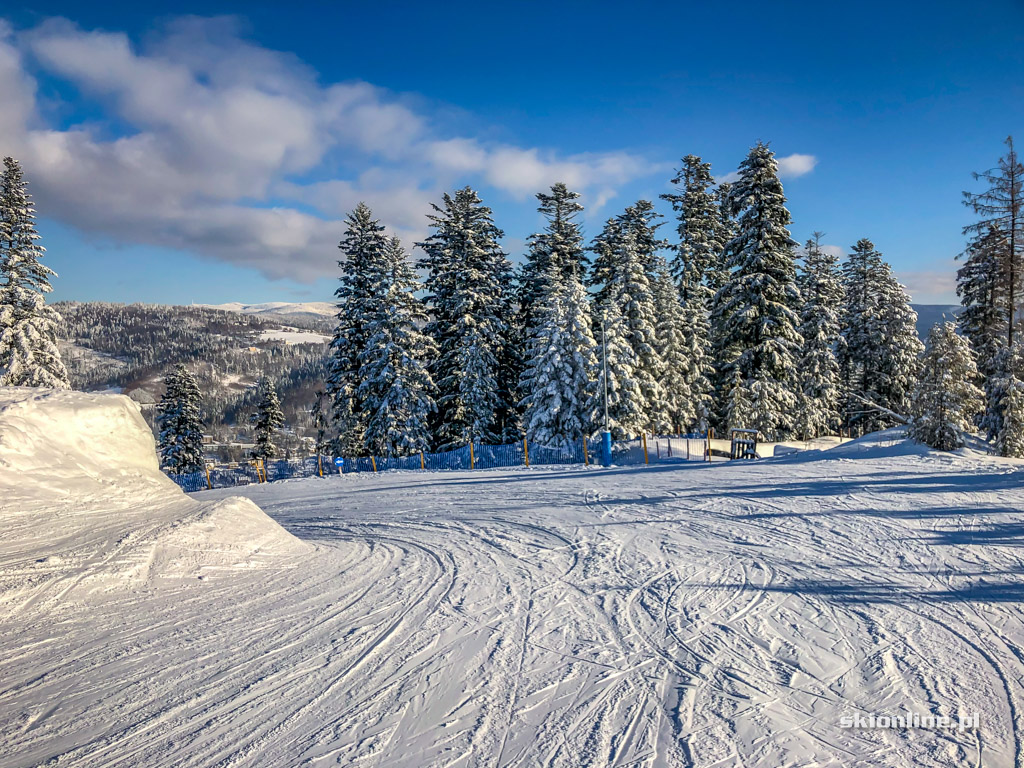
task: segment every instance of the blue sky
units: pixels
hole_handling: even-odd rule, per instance
[[[54,298],[171,302],[331,300],[343,214],[362,198],[410,245],[426,232],[425,213],[442,191],[471,183],[494,209],[512,257],[521,258],[524,240],[539,224],[531,193],[562,179],[585,194],[587,234],[632,201],[664,192],[681,155],[700,154],[720,176],[731,172],[756,140],[769,141],[782,162],[796,239],[822,229],[827,243],[843,250],[864,235],[875,241],[919,302],[954,302],[955,261],[970,214],[961,204],[961,190],[977,188],[969,174],[993,166],[1011,132],[1024,142],[1024,1],[961,3],[683,3],[441,4],[199,3],[15,3],[0,12],[0,151],[21,158],[36,196],[50,265],[59,272]]]

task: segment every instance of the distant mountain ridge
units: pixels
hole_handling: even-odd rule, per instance
[[[338,311],[335,304],[328,302],[269,302],[248,304],[239,302],[230,302],[221,304],[194,304],[194,306],[225,311],[291,321],[301,320],[314,321],[319,325],[326,320],[332,320]]]
[[[248,304],[237,302],[220,304],[195,304],[194,306],[265,317],[292,320],[312,320],[319,321],[317,325],[326,320],[333,320],[337,312],[336,304],[328,302],[301,302],[297,303],[279,302],[271,302]],[[945,321],[955,321],[962,307],[958,305],[930,304],[910,304],[918,315],[917,330],[923,341],[934,324]]]
[[[918,318],[916,327],[919,335],[924,342],[930,330],[935,324],[947,321],[956,322],[957,317],[962,310],[962,305],[915,304],[910,305],[916,311]]]

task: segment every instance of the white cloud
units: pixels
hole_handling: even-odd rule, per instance
[[[819,160],[813,155],[796,153],[783,157],[778,157],[777,160],[780,176],[792,178],[801,176],[806,174],[813,170]]]
[[[4,151],[22,159],[42,212],[84,230],[124,241],[172,247],[255,268],[272,277],[311,279],[332,272],[344,214],[360,200],[366,200],[385,223],[408,239],[422,237],[430,201],[454,183],[484,182],[521,200],[558,180],[605,202],[620,184],[660,169],[627,151],[563,156],[537,148],[483,143],[472,137],[435,135],[428,116],[394,94],[362,81],[320,85],[316,73],[294,56],[260,47],[242,39],[235,19],[186,17],[172,21],[140,50],[125,34],[84,30],[59,18],[18,34],[0,19],[0,135]],[[36,101],[36,82],[29,73],[29,62],[68,83],[111,118],[107,124],[93,122],[59,129],[46,125],[46,112]]]

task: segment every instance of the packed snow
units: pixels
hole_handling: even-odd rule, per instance
[[[124,397],[9,389],[0,397],[0,520],[0,765],[139,766],[826,766],[1019,766],[1024,669],[1022,466],[971,453],[937,454],[887,432],[833,448],[750,462],[680,463],[640,468],[552,468],[467,472],[338,475],[245,488],[186,497],[158,472],[152,438],[133,403]],[[843,728],[844,719],[909,713],[979,717],[978,728]]]

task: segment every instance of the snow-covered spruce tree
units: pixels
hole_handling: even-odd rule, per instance
[[[722,245],[717,259],[712,261],[708,267],[705,278],[712,298],[718,293],[728,280],[730,272],[728,256],[725,249],[727,244],[736,236],[737,224],[732,202],[733,183],[723,182],[716,189],[715,196],[719,211],[717,222],[718,231],[717,239]]]
[[[1005,457],[1024,458],[1024,382],[1011,372],[1005,379],[1006,383],[1006,392],[1003,402],[1004,406],[1000,429],[996,439],[995,449],[997,454]]]
[[[497,243],[504,233],[494,225],[491,210],[483,204],[475,191],[467,187],[451,196],[444,194],[442,206],[433,205],[435,214],[428,216],[433,233],[419,245],[426,255],[417,264],[428,273],[425,281],[432,318],[424,332],[437,343],[438,354],[429,369],[437,389],[437,414],[434,433],[436,445],[444,451],[472,442],[495,442],[504,426],[497,421],[505,404],[500,397],[502,392],[514,391],[514,384],[501,382],[501,375],[509,369],[501,365],[502,350],[511,337],[506,287],[511,281],[511,265]]]
[[[600,311],[599,328],[601,340],[598,351],[599,374],[597,384],[599,404],[603,404],[607,392],[608,428],[615,440],[635,438],[644,432],[649,423],[644,394],[639,374],[640,362],[628,339],[628,323],[618,302],[611,298]],[[598,418],[600,426],[604,426],[603,411]]]
[[[550,194],[541,192],[535,196],[539,202],[538,210],[546,221],[544,231],[530,235],[527,260],[521,273],[519,301],[522,327],[529,333],[535,325],[535,312],[539,301],[552,294],[551,280],[561,281],[570,277],[583,278],[586,263],[581,226],[576,220],[584,207],[578,203],[579,193],[570,191],[563,182],[552,185]]]
[[[837,360],[839,364],[843,398],[842,408],[847,426],[854,434],[863,434],[875,428],[860,397],[875,398],[877,372],[880,353],[879,346],[882,333],[877,287],[883,267],[881,255],[870,240],[862,238],[852,248],[841,268],[844,299],[842,311],[840,337],[837,347]]]
[[[978,424],[991,441],[1000,433],[1005,389],[1002,384],[1007,372],[1007,356],[1008,292],[1004,268],[1005,238],[999,230],[990,228],[974,237],[961,256],[966,260],[957,273],[957,293],[964,309],[957,318],[961,330],[970,341],[976,356],[979,372],[983,379],[986,396],[985,411]]]
[[[349,456],[365,455],[365,423],[363,409],[358,396],[360,357],[367,345],[369,318],[376,309],[377,297],[370,292],[372,276],[380,273],[387,244],[384,228],[364,203],[360,203],[347,217],[344,237],[338,246],[344,256],[338,263],[341,270],[340,284],[335,293],[338,308],[336,329],[330,346],[328,375],[326,384],[337,432],[337,447],[342,454]]]
[[[728,356],[724,361],[728,370],[739,369],[741,383],[756,395],[757,412],[748,427],[756,429],[768,440],[786,440],[792,435],[798,403],[799,381],[797,366],[803,341],[798,331],[800,296],[796,283],[794,243],[787,228],[791,221],[774,156],[766,145],[758,143],[739,167],[740,176],[730,192],[733,209],[738,212],[737,234],[727,245],[730,275],[718,304],[722,351]]]
[[[644,415],[644,428],[652,429],[659,425],[665,426],[667,410],[664,391],[659,381],[664,366],[657,349],[656,314],[654,294],[643,254],[637,246],[633,229],[624,229],[620,243],[621,253],[617,271],[612,280],[609,303],[614,305],[622,319],[621,334],[632,349],[635,363],[632,375],[639,385],[641,396],[638,408]]]
[[[537,322],[528,346],[527,363],[521,383],[524,429],[529,440],[543,445],[560,447],[569,445],[594,432],[596,401],[594,387],[594,378],[597,366],[596,344],[592,334],[589,297],[577,274],[557,276],[553,275],[547,285],[551,286],[550,293],[538,303]]]
[[[908,430],[908,436],[937,450],[952,451],[964,445],[964,432],[972,428],[974,417],[983,406],[983,394],[974,383],[977,376],[977,369],[968,341],[956,333],[956,324],[948,322],[936,325],[930,330],[920,376],[914,389],[912,401],[912,417]]]
[[[690,323],[697,323],[701,330],[706,330],[706,319],[703,312],[688,313],[681,302],[678,290],[664,259],[658,256],[654,283],[655,333],[655,348],[661,364],[659,379],[663,393],[664,407],[654,420],[653,428],[659,433],[687,431],[701,428],[702,422],[706,421],[710,403],[709,384],[704,371],[705,351],[702,347],[694,348],[699,333],[694,333]],[[688,303],[691,308],[699,308],[701,303],[694,295]]]
[[[878,361],[878,388],[879,404],[897,413],[904,414],[909,412],[911,397],[920,371],[921,359],[924,348],[917,330],[917,314],[910,305],[910,297],[903,285],[899,283],[888,264],[884,264],[879,292],[879,299],[881,306],[881,326],[884,330]],[[893,421],[883,413],[881,417],[887,426],[894,425]]]
[[[195,378],[182,364],[177,364],[165,378],[165,392],[156,408],[156,421],[158,433],[157,445],[162,467],[171,474],[185,474],[201,470],[204,465],[202,435],[201,400],[200,391]]]
[[[662,216],[654,211],[653,203],[646,200],[639,200],[620,214],[607,220],[603,229],[594,239],[589,249],[595,254],[587,282],[593,291],[595,306],[601,306],[607,301],[611,291],[611,285],[617,274],[621,271],[625,246],[625,238],[629,235],[633,247],[649,279],[653,279],[657,252],[667,247],[669,243],[657,237],[657,230],[663,224],[656,221]]]
[[[591,288],[595,307],[604,307],[610,296],[612,279],[618,268],[622,230],[621,223],[617,217],[609,217],[601,231],[593,240],[589,248],[594,255],[591,261],[591,267],[585,283]],[[595,330],[600,319],[595,317]]]
[[[843,303],[843,291],[837,257],[822,250],[820,246],[821,233],[814,233],[814,237],[806,242],[803,268],[797,281],[803,299],[800,332],[805,344],[799,365],[801,391],[797,422],[797,433],[804,440],[828,434],[835,434],[839,427],[840,387],[839,368],[835,354],[840,332],[840,315]]]
[[[647,272],[649,278],[653,277],[656,266],[656,257],[659,251],[668,247],[668,242],[658,237],[657,231],[664,223],[658,221],[663,216],[656,212],[651,201],[641,199],[632,205],[627,207],[617,218],[622,232],[631,236],[633,244],[640,260]]]
[[[419,330],[428,320],[423,304],[413,295],[420,287],[398,237],[388,241],[378,269],[371,271],[368,291],[377,300],[365,317],[367,342],[360,354],[357,394],[363,412],[365,448],[371,455],[400,456],[427,449],[429,442],[429,418],[435,407],[432,397],[433,382],[427,369],[428,361],[437,353],[434,343]]]
[[[894,422],[882,412],[872,407],[872,403],[906,414],[907,402],[900,396],[894,404],[886,395],[891,389],[888,371],[897,359],[912,365],[908,359],[916,358],[922,348],[914,327],[916,316],[910,308],[906,294],[892,276],[891,270],[870,240],[862,238],[853,247],[842,267],[845,298],[837,354],[844,395],[843,407],[846,423],[856,435],[892,426]],[[898,329],[888,328],[887,316],[896,314]],[[895,384],[907,383],[907,371],[896,375]],[[909,394],[909,387],[900,387],[899,395]]]
[[[726,229],[723,225],[721,206],[716,194],[710,164],[693,155],[688,155],[671,183],[681,186],[678,192],[661,196],[671,202],[678,216],[677,230],[679,237],[671,263],[672,273],[676,280],[681,301],[681,321],[689,363],[686,374],[694,400],[694,416],[692,421],[684,423],[685,428],[707,429],[711,408],[714,368],[709,317],[715,293],[720,286],[716,281],[723,259]]]
[[[724,323],[724,304],[729,297],[723,289],[728,281],[730,273],[728,257],[724,247],[736,236],[736,223],[731,201],[732,183],[724,182],[718,185],[715,195],[719,210],[717,225],[719,229],[718,239],[724,245],[718,259],[710,265],[705,278],[710,297],[708,308],[708,340],[711,371],[710,375],[712,402],[709,426],[725,428],[727,424],[727,396],[731,383],[731,361],[735,356],[735,350],[728,349]]]
[[[670,263],[672,274],[678,285],[681,299],[685,303],[695,297],[708,308],[712,295],[707,283],[708,273],[721,262],[725,243],[722,239],[721,212],[715,193],[711,166],[696,155],[688,155],[682,159],[682,166],[671,181],[680,188],[677,192],[660,195],[662,199],[670,201],[678,216],[677,230],[680,241],[673,247],[674,252]]]
[[[864,399],[877,402],[881,385],[879,380],[885,329],[882,324],[881,285],[886,267],[881,255],[867,238],[861,238],[854,246],[843,265],[843,291],[844,299],[840,336],[837,352],[844,395],[843,409],[847,425],[855,435],[882,428],[878,414],[865,407]]]
[[[265,461],[275,457],[279,453],[274,441],[275,432],[284,425],[284,417],[276,390],[272,383],[265,379],[259,383],[259,398],[256,411],[252,420],[255,430],[255,446],[252,452],[253,458],[261,459]]]
[[[528,329],[522,324],[523,316],[515,308],[519,306],[521,288],[523,284],[522,265],[512,270],[510,279],[503,282],[501,304],[510,308],[510,316],[506,321],[498,358],[498,405],[495,416],[495,431],[501,444],[515,443],[522,439],[523,434],[521,409],[519,405],[522,396],[519,385],[526,364],[525,357],[528,340]]]
[[[57,344],[57,327],[62,320],[56,310],[45,305],[44,295],[51,291],[50,278],[56,274],[40,262],[46,250],[38,243],[39,237],[35,225],[35,211],[19,164],[12,158],[6,156],[0,186],[0,385],[58,388],[69,388],[68,373],[62,361]]]
[[[1007,154],[1000,159],[997,167],[986,172],[973,174],[975,179],[986,181],[988,189],[980,193],[964,192],[964,203],[982,218],[964,228],[964,233],[982,237],[989,232],[1001,232],[1001,238],[990,242],[995,251],[994,257],[999,263],[998,275],[1008,311],[1005,320],[1006,346],[1012,349],[1015,339],[1015,323],[1020,302],[1020,289],[1024,274],[1024,166],[1016,152],[1012,135],[1006,139]]]

